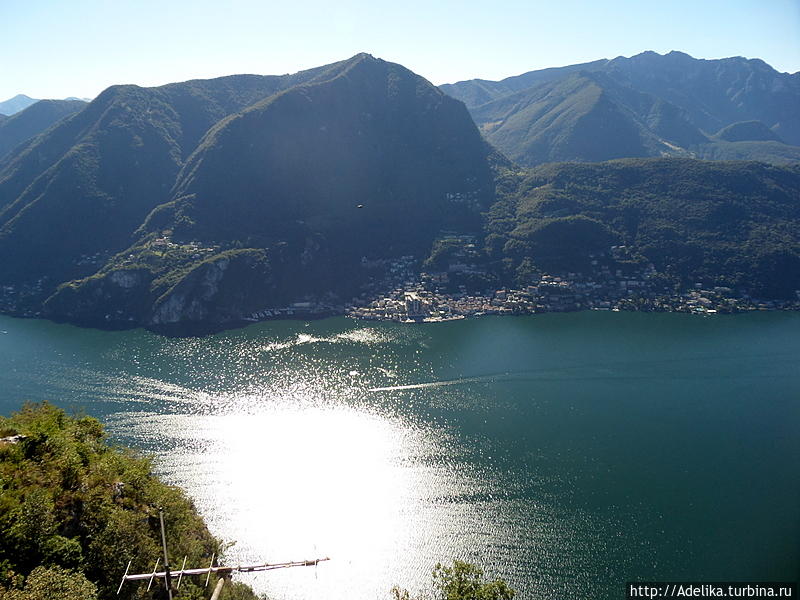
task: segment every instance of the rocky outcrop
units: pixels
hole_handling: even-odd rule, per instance
[[[154,325],[162,325],[173,324],[185,321],[201,321],[206,319],[216,296],[219,292],[219,287],[224,275],[230,264],[230,259],[225,258],[203,263],[194,269],[158,301],[150,318],[150,323]]]
[[[269,304],[273,293],[272,272],[264,250],[246,249],[226,252],[204,261],[190,270],[175,284],[157,299],[145,325],[156,328],[204,324],[217,325],[240,321],[246,315]]]
[[[244,316],[269,305],[274,294],[271,267],[264,250],[245,249],[225,251],[201,261],[186,266],[183,271],[168,273],[167,277],[158,278],[157,271],[145,267],[119,268],[62,285],[45,303],[46,317],[102,327],[126,327],[143,326],[154,329],[164,329],[178,333],[188,333],[200,326],[205,329],[212,330],[240,322]]]

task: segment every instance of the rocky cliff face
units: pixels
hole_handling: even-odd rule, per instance
[[[255,249],[227,252],[201,263],[189,271],[174,285],[157,299],[145,324],[154,328],[174,328],[206,326],[213,328],[230,324],[241,323],[244,317],[275,302],[276,291],[274,286],[272,269],[264,251]]]
[[[128,326],[135,324],[178,332],[189,331],[202,325],[210,330],[237,323],[254,311],[271,305],[277,300],[272,280],[272,271],[264,251],[255,249],[223,252],[187,267],[182,272],[166,281],[151,270],[143,268],[113,270],[62,286],[45,303],[46,314],[53,318],[100,326]]]
[[[160,299],[149,319],[150,325],[169,325],[184,322],[198,322],[208,319],[210,306],[214,299],[219,293],[220,285],[230,261],[225,258],[199,267],[186,279]]]

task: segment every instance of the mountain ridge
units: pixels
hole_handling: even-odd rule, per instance
[[[561,160],[607,160],[624,156],[635,157],[670,155],[712,158],[732,151],[714,137],[717,132],[737,122],[760,121],[773,132],[775,139],[748,140],[774,143],[737,147],[742,158],[766,160],[780,164],[800,159],[800,74],[779,73],[759,59],[728,58],[711,60],[695,59],[687,54],[675,51],[662,55],[649,51],[628,58],[620,57],[530,72],[498,81],[472,80],[439,86],[447,93],[465,102],[487,139],[505,153],[526,166]],[[628,114],[624,123],[617,118],[616,128],[637,130],[644,143],[635,147],[619,148],[619,141],[612,136],[604,140],[610,150],[601,156],[591,150],[594,131],[572,132],[576,116],[566,119],[566,129],[549,134],[554,138],[573,139],[587,146],[568,156],[547,145],[543,150],[537,138],[555,117],[551,115],[548,122],[539,122],[542,115],[509,111],[509,103],[519,104],[521,110],[540,99],[543,90],[563,94],[562,102],[576,106],[567,97],[562,85],[577,76],[590,78],[612,96],[619,112]],[[633,96],[646,97],[659,114],[646,114],[636,108]]]
[[[41,101],[40,99],[32,98],[24,94],[18,94],[12,98],[0,102],[0,121],[2,121],[2,117],[12,116],[19,112],[36,103]],[[87,103],[92,100],[89,98],[80,98],[72,96],[62,99],[45,99],[56,101],[79,101]]]
[[[100,251],[116,253],[132,242],[131,235],[151,210],[168,199],[177,174],[208,128],[221,119],[275,93],[279,88],[315,77],[325,66],[284,76],[232,76],[145,88],[130,84],[110,86],[73,118],[58,125],[44,136],[27,142],[13,155],[0,159],[0,253],[27,247],[28,257],[38,257],[36,270],[10,264],[0,266],[0,276],[16,280],[33,273],[46,274],[67,268],[75,276],[87,275],[76,265],[81,256],[94,254]],[[89,223],[94,222],[98,213],[108,215],[103,231],[90,234],[78,226],[48,243],[33,244],[44,223],[53,230],[66,219]],[[54,245],[59,247],[55,260],[47,259]]]
[[[185,320],[228,319],[243,305],[283,302],[303,294],[352,293],[363,279],[362,256],[425,255],[440,228],[455,227],[480,231],[481,213],[493,200],[492,161],[504,162],[481,137],[464,106],[404,67],[361,53],[347,60],[286,76],[235,76],[148,88],[125,84],[108,88],[83,110],[22,147],[0,164],[0,252],[25,258],[0,265],[0,279],[31,290],[52,316],[81,321],[109,313],[111,321],[163,325]],[[258,273],[259,285],[247,292],[245,272]],[[57,236],[51,235],[67,220],[74,225]]]
[[[72,115],[86,107],[86,102],[79,100],[40,100],[26,108],[0,121],[0,159],[20,144],[40,134],[62,119]]]
[[[774,140],[766,123],[744,121],[709,135],[692,122],[690,111],[655,94],[625,85],[603,67],[549,72],[510,84],[536,83],[471,110],[405,67],[364,54],[285,76],[238,75],[145,88],[133,85],[112,85],[81,110],[61,120],[0,158],[0,257],[0,310],[104,327],[143,326],[165,332],[207,331],[240,324],[246,316],[301,302],[323,308],[340,307],[400,264],[457,268],[452,280],[470,286],[529,285],[532,270],[575,269],[594,255],[608,257],[611,244],[628,241],[639,265],[657,264],[674,287],[701,280],[787,296],[794,279],[776,283],[777,267],[800,261],[800,243],[792,230],[800,220],[792,194],[800,195],[800,175],[795,168],[692,160],[705,149],[714,158],[785,155],[791,162],[793,147]],[[501,134],[545,160],[570,161],[526,171],[505,157],[484,138]],[[474,263],[447,265],[448,252]],[[602,161],[612,150],[619,159],[580,166],[582,160]],[[652,238],[637,239],[640,226],[654,230]],[[714,191],[715,184],[728,191],[730,203]]]
[[[7,116],[10,116],[24,109],[38,101],[38,100],[30,97],[24,94],[17,94],[16,96],[0,102],[0,114]]]

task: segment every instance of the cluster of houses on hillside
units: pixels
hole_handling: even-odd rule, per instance
[[[445,272],[424,274],[418,279],[411,278],[384,293],[346,307],[346,314],[355,318],[404,322],[439,321],[485,315],[514,315],[581,310],[618,311],[625,310],[679,312],[707,315],[755,310],[800,309],[800,296],[791,301],[759,300],[725,287],[706,287],[699,283],[693,289],[678,293],[665,289],[654,281],[655,269],[651,264],[627,272],[602,265],[591,275],[568,273],[560,275],[542,274],[523,289],[493,289],[478,293],[470,292],[462,285],[457,292],[445,291],[442,286],[448,283],[449,274]]]
[[[410,255],[392,259],[361,259],[366,281],[359,295],[345,302],[329,293],[323,299],[308,297],[283,307],[266,306],[241,318],[251,322],[279,318],[314,318],[344,314],[355,318],[404,322],[440,321],[485,315],[515,315],[582,310],[619,311],[623,310],[681,312],[704,315],[760,310],[800,310],[800,290],[792,300],[761,300],[731,288],[696,284],[691,289],[680,291],[665,288],[653,265],[631,262],[626,246],[612,246],[608,254],[593,261],[590,274],[572,273],[531,275],[530,284],[518,289],[493,287],[477,293],[474,286],[456,285],[466,277],[476,277],[478,281],[493,281],[478,259],[474,237],[453,235],[444,238],[447,259],[436,264],[441,270],[419,273],[419,261]],[[0,312],[28,316],[40,316],[40,312],[29,308],[32,299],[41,298],[47,288],[44,278],[32,283],[0,286]],[[150,245],[157,250],[178,250],[197,259],[210,250],[196,242],[179,247],[166,238],[158,238]],[[87,263],[99,261],[100,256],[81,257]]]

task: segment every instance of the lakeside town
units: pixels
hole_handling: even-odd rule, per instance
[[[461,286],[457,292],[446,292],[443,288],[448,282],[451,273],[423,273],[416,278],[404,268],[403,259],[395,264],[397,273],[407,276],[387,292],[371,297],[365,293],[344,310],[346,315],[360,319],[405,322],[432,322],[490,315],[526,315],[548,312],[562,312],[584,310],[613,311],[672,312],[708,315],[764,310],[800,310],[800,294],[792,301],[756,299],[727,287],[711,286],[696,283],[693,288],[677,293],[670,293],[653,282],[655,271],[652,265],[633,273],[624,273],[622,269],[612,270],[604,265],[591,275],[568,273],[560,275],[541,274],[536,281],[522,289],[504,288],[475,293]]]
[[[800,289],[793,300],[759,299],[732,288],[695,283],[691,288],[677,291],[665,288],[653,265],[626,262],[627,250],[624,246],[612,246],[608,255],[592,261],[592,273],[537,274],[531,277],[531,283],[522,288],[494,287],[480,291],[455,283],[467,276],[486,278],[487,274],[479,262],[469,260],[471,238],[459,239],[466,251],[460,251],[438,271],[420,271],[420,261],[411,255],[393,259],[362,259],[362,267],[370,275],[360,294],[345,302],[329,297],[323,300],[309,296],[282,307],[269,306],[240,317],[243,322],[257,322],[270,319],[315,318],[343,315],[358,319],[410,323],[447,321],[489,315],[529,315],[541,313],[588,310],[607,311],[675,312],[699,315],[729,314],[753,311],[800,310]],[[27,299],[41,296],[45,282],[42,278],[32,284],[0,286],[0,312],[25,317],[41,317],[41,312],[27,308]]]
[[[248,316],[245,320],[256,321],[272,318],[286,318],[319,317],[343,314],[352,318],[410,323],[447,321],[487,315],[528,315],[540,313],[587,310],[608,311],[677,312],[698,315],[728,314],[755,311],[782,310],[800,310],[800,292],[794,300],[784,301],[755,298],[733,288],[695,283],[692,288],[677,292],[664,289],[652,264],[616,268],[596,261],[594,272],[588,275],[570,272],[558,275],[544,273],[534,278],[530,284],[520,289],[506,287],[475,292],[462,285],[452,291],[452,280],[462,275],[486,275],[478,265],[467,262],[455,262],[447,265],[447,270],[435,272],[419,272],[418,263],[413,256],[404,256],[398,259],[378,261],[363,261],[365,266],[383,273],[382,277],[371,281],[362,292],[345,305],[316,301],[311,298],[280,308],[265,309]],[[616,246],[609,251],[613,259],[620,259],[626,256],[626,247]]]

